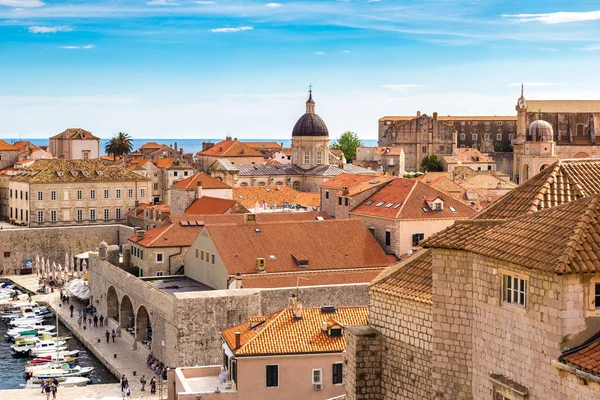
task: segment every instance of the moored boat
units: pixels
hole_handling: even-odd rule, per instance
[[[90,381],[90,379],[86,377],[59,377],[55,379],[57,379],[59,383],[59,387],[72,387],[79,386],[77,387],[86,386]],[[43,383],[43,379],[35,378],[30,378],[26,384],[21,384],[21,388],[39,389],[41,384]]]
[[[45,379],[57,377],[75,377],[82,376],[80,377],[88,376],[92,372],[94,368],[92,367],[71,366],[67,364],[62,364],[62,368],[51,369],[53,368],[37,370],[32,372],[32,376],[41,379]]]

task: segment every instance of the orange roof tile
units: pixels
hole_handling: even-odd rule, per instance
[[[32,143],[28,141],[18,141],[11,145],[20,150],[25,147],[28,146],[35,148],[38,148],[38,146],[37,146]]]
[[[158,158],[151,161],[159,168],[165,168],[167,169],[173,166],[175,159],[173,158]]]
[[[245,143],[240,142],[236,140],[233,141],[229,140],[225,140],[218,143],[206,150],[197,153],[198,156],[232,157],[263,157],[263,154],[256,150],[252,147]]]
[[[201,172],[196,174],[185,179],[179,181],[173,184],[171,188],[184,189],[196,189],[199,182],[203,189],[230,189],[231,187],[219,180]]]
[[[58,134],[51,137],[50,139],[87,140],[101,140],[90,132],[80,128],[69,128],[64,131]]]
[[[572,366],[585,372],[600,377],[600,336],[597,332],[595,336],[582,345],[565,352],[559,357],[559,361]]]
[[[257,273],[255,266],[256,258],[264,258],[266,272],[285,272],[366,268],[383,267],[389,265],[389,260],[383,250],[361,220],[346,220],[305,221],[278,223],[250,223],[234,225],[211,225],[206,228],[222,260],[230,275]],[[294,260],[294,256],[308,259],[308,267],[299,267]]]
[[[306,286],[316,286],[365,283],[370,282],[382,272],[384,268],[365,268],[367,269],[348,270],[326,271],[295,272],[281,273],[257,274],[243,276],[242,285],[243,288],[266,288]]]
[[[140,150],[143,149],[159,149],[165,146],[164,144],[159,144],[155,142],[146,142],[139,148]]]
[[[287,186],[281,185],[269,185],[267,186],[250,186],[233,188],[233,198],[249,209],[254,208],[258,202],[259,206],[261,206],[266,202],[267,207],[273,207],[276,202],[277,207],[282,207],[286,204],[292,205],[296,204],[296,200],[300,192]]]
[[[192,202],[190,206],[185,210],[184,215],[205,215],[224,214],[237,204],[236,200],[219,198],[207,196],[202,196]]]
[[[350,212],[354,215],[374,216],[397,219],[438,219],[442,218],[453,219],[464,219],[474,215],[475,211],[463,203],[440,191],[428,186],[420,181],[412,179],[396,178],[383,188],[371,196]],[[425,198],[434,198],[439,197],[444,201],[443,210],[437,211],[430,209]]]
[[[453,154],[450,156],[443,156],[444,161],[448,164],[469,163],[494,163],[494,158],[486,153],[481,153],[478,149],[474,148],[458,148],[453,150]]]
[[[302,319],[294,320],[292,311],[288,308],[256,320],[257,322],[248,322],[225,330],[221,332],[226,343],[236,356],[245,356],[287,354],[328,353],[342,353],[346,347],[345,335],[338,337],[331,337],[322,328],[322,322],[330,320],[341,326],[353,326],[367,324],[368,307],[337,307],[336,312],[323,314],[320,308],[303,308]],[[241,332],[240,346],[236,348],[235,333]]]
[[[244,144],[249,146],[257,150],[261,149],[264,150],[270,150],[279,151],[282,149],[282,145],[280,143],[274,142],[259,142],[250,141],[246,142],[243,142]]]
[[[306,208],[310,207],[314,207],[316,208],[320,207],[320,194],[311,192],[299,192],[297,196],[294,200],[292,204],[297,204],[301,206]]]
[[[21,148],[18,148],[10,144],[5,141],[0,139],[0,151],[17,151]]]

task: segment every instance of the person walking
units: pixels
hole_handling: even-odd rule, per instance
[[[45,387],[47,383],[48,382],[44,379],[42,382],[41,387],[41,393],[44,394],[45,392]]]
[[[92,320],[92,318],[90,317],[88,317],[88,327],[91,328]]]
[[[74,307],[73,305],[70,305],[70,316],[72,319],[73,315]]]
[[[108,330],[107,329],[105,333],[107,345],[109,342],[110,334]]]
[[[44,388],[46,395],[46,400],[50,400],[51,388],[49,384],[47,382],[44,387]]]
[[[125,384],[126,377],[125,374],[122,374],[120,381],[121,389],[122,394],[124,394]]]
[[[100,324],[100,327],[103,327],[104,317],[101,313],[99,320]]]
[[[142,375],[141,380],[140,378],[140,382],[142,385],[141,391],[145,391],[146,378],[145,375],[146,374]]]
[[[115,341],[115,339],[116,333],[114,329],[113,328],[111,333],[113,344]]]
[[[31,293],[28,293],[28,303],[31,303],[32,301],[32,297]]]
[[[94,323],[94,327],[98,327],[98,319],[97,315],[94,315],[93,321]]]
[[[82,325],[82,318],[81,313],[78,318],[78,325],[80,329]]]
[[[128,385],[125,387],[125,391],[126,399],[129,400],[131,399],[131,390],[129,386]]]
[[[152,377],[150,383],[150,390],[151,394],[155,394],[156,392],[156,381],[155,377]]]

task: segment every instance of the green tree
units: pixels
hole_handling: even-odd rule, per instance
[[[346,131],[335,141],[331,147],[336,150],[341,150],[343,153],[347,161],[350,162],[356,153],[356,148],[362,146],[362,141],[358,137],[356,133],[350,131]]]
[[[130,135],[120,132],[113,137],[106,143],[105,147],[105,151],[108,155],[112,155],[116,162],[116,158],[132,152],[133,148],[133,140]]]
[[[432,172],[443,171],[443,169],[437,155],[433,154],[431,154],[426,156],[422,159],[421,166],[421,171],[424,172]]]

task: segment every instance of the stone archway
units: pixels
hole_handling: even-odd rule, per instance
[[[129,329],[130,331],[135,328],[135,317],[132,304],[129,296],[125,295],[121,300],[120,311],[120,327],[125,329]]]
[[[106,298],[107,304],[107,318],[112,318],[118,321],[119,319],[119,303],[117,294],[115,288],[112,286],[110,286],[107,292]]]
[[[152,326],[148,312],[145,306],[141,305],[138,309],[135,324],[136,340],[145,343],[151,342],[152,338]]]
[[[522,166],[522,173],[520,179],[521,183],[523,183],[529,179],[529,165],[526,163],[525,162]]]

